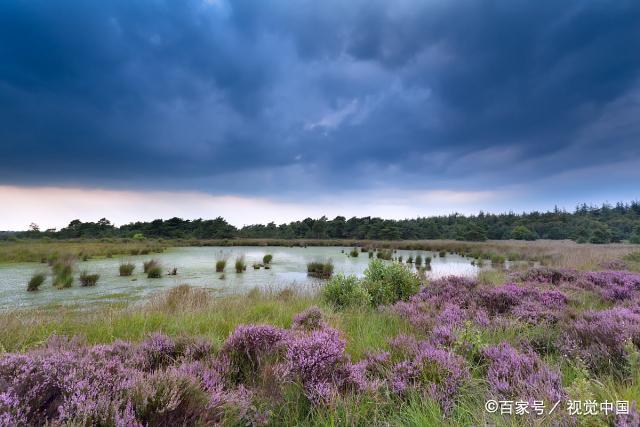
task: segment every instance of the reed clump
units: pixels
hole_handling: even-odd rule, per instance
[[[86,271],[84,271],[80,274],[79,278],[81,285],[81,286],[86,287],[95,286],[100,276],[99,274],[90,274]]]
[[[119,267],[119,275],[124,277],[129,276],[131,276],[136,266],[132,263],[121,263]]]
[[[326,262],[321,262],[315,261],[307,264],[307,271],[309,276],[320,278],[328,278],[332,276],[334,269],[333,263],[330,260]]]
[[[27,285],[27,291],[31,292],[39,290],[39,287],[44,283],[46,279],[46,275],[43,273],[37,273],[32,276]]]

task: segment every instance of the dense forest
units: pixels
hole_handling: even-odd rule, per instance
[[[36,224],[32,224],[29,231],[0,234],[0,238],[20,237],[27,238],[47,237],[60,239],[79,238],[127,237],[136,238],[184,238],[207,239],[252,238],[275,238],[290,239],[307,238],[404,240],[419,239],[451,239],[473,241],[512,239],[530,240],[541,239],[569,239],[582,243],[603,243],[627,241],[640,244],[640,202],[635,201],[629,204],[618,203],[614,206],[605,204],[597,207],[584,204],[577,207],[573,212],[557,209],[547,212],[489,214],[481,212],[477,215],[469,216],[453,214],[447,216],[421,217],[415,219],[389,220],[374,217],[348,218],[340,216],[330,219],[323,217],[316,219],[308,218],[286,224],[249,225],[238,229],[220,217],[212,220],[185,220],[178,218],[131,223],[117,227],[104,218],[96,222],[73,221],[66,227],[59,230],[40,230]]]

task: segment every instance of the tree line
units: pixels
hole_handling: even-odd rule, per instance
[[[482,212],[468,216],[458,214],[398,220],[392,220],[373,217],[359,217],[347,218],[340,216],[330,219],[324,216],[316,219],[311,218],[278,225],[274,223],[249,225],[237,228],[227,222],[224,218],[187,220],[179,218],[159,219],[148,222],[135,222],[117,227],[104,218],[96,222],[71,221],[69,225],[59,230],[52,229],[41,231],[36,224],[32,224],[29,231],[14,233],[17,237],[47,237],[60,239],[117,237],[156,238],[174,239],[179,238],[196,239],[268,238],[291,239],[360,239],[383,240],[444,239],[473,241],[513,239],[527,240],[546,239],[570,239],[580,243],[605,243],[627,241],[640,244],[640,202],[635,201],[631,203],[604,204],[600,206],[579,205],[572,213],[557,208],[552,211],[540,212],[491,214]]]

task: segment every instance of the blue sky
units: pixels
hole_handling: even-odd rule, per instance
[[[636,1],[360,1],[137,0],[89,1],[8,0],[0,3],[0,199],[13,202],[12,209],[0,209],[0,229],[21,229],[32,221],[57,228],[74,218],[112,217],[117,223],[177,215],[190,218],[224,215],[237,225],[324,215],[374,215],[398,218],[442,213],[539,209],[640,198],[640,4]]]

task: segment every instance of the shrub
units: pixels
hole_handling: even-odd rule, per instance
[[[376,255],[378,259],[387,260],[391,260],[393,255],[393,252],[389,249],[381,249],[377,251]]]
[[[263,256],[263,264],[270,264],[273,258],[273,255],[271,254],[267,254]]]
[[[254,263],[252,266],[254,270],[256,270],[260,269],[263,265],[259,263]]]
[[[140,423],[136,425],[199,425],[206,421],[207,407],[209,403],[209,397],[200,387],[198,379],[191,375],[187,375],[173,369],[166,371],[157,371],[144,378],[137,381],[133,386],[132,401],[135,412],[135,416]]]
[[[369,251],[368,254],[368,258],[371,259],[373,258],[374,253],[371,251]]]
[[[145,240],[145,236],[141,233],[135,233],[132,238],[139,241]]]
[[[378,260],[372,260],[365,272],[364,286],[372,298],[373,305],[380,305],[391,304],[403,300],[407,300],[413,295],[418,292],[420,285],[419,278],[412,272],[399,263],[386,264]]]
[[[143,263],[143,265],[144,273],[148,273],[150,269],[154,268],[154,267],[158,266],[158,262],[156,260],[152,259]]]
[[[300,313],[295,315],[293,319],[293,329],[298,329],[308,331],[324,328],[326,325],[323,320],[322,311],[317,306],[313,306]]]
[[[336,308],[342,308],[352,306],[368,306],[371,302],[371,297],[359,279],[353,275],[346,276],[341,273],[330,279],[321,291],[321,295],[324,302]]]
[[[423,260],[421,255],[417,255],[415,259],[415,265],[418,267],[422,266]]]
[[[326,262],[311,262],[307,264],[307,271],[309,276],[321,278],[328,278],[332,276],[334,268],[333,264],[330,260]]]
[[[226,266],[226,260],[222,259],[224,260],[218,260],[216,263],[216,272],[223,272]]]
[[[119,275],[122,276],[131,276],[136,266],[132,263],[121,263],[119,267]]]
[[[492,394],[499,399],[508,399],[529,401],[540,400],[555,402],[565,398],[565,393],[562,387],[559,374],[551,370],[534,352],[524,353],[518,352],[507,343],[503,342],[499,345],[487,348],[482,351],[483,355],[488,361],[487,378]]]
[[[346,342],[341,339],[337,330],[330,328],[325,328],[318,330],[314,330],[309,335],[303,334],[295,337],[288,342],[286,356],[286,371],[291,375],[293,380],[301,384],[305,395],[313,404],[330,403],[342,388],[349,377],[348,360],[344,353]]]
[[[407,257],[406,263],[408,264],[412,264],[413,262],[413,255],[412,257],[411,255]]]
[[[235,262],[235,267],[236,273],[241,273],[245,271],[246,269],[246,264],[245,260],[243,256],[238,257]]]
[[[439,251],[439,257],[446,257],[446,251]]]
[[[158,265],[154,265],[147,270],[147,277],[150,278],[161,278],[162,274],[162,270],[160,266]]]
[[[349,256],[352,257],[357,257],[359,256],[359,252],[357,248],[355,247],[349,252]]]
[[[35,273],[31,278],[28,283],[27,287],[27,291],[37,291],[42,284],[43,284],[46,279],[46,275],[43,273]]]
[[[600,311],[587,311],[567,325],[560,344],[565,353],[579,358],[586,363],[589,368],[596,373],[607,372],[621,372],[627,363],[625,356],[625,342],[632,342],[636,347],[640,347],[640,314],[626,308],[615,307],[611,309]]]
[[[100,276],[97,274],[88,274],[88,272],[84,271],[80,274],[79,278],[81,285],[81,286],[85,287],[90,286],[95,286]]]
[[[221,349],[221,354],[224,355],[227,365],[227,374],[230,381],[235,384],[249,380],[254,380],[257,372],[268,358],[273,358],[285,350],[285,343],[288,335],[285,330],[269,325],[242,325],[237,327],[225,342]]]

